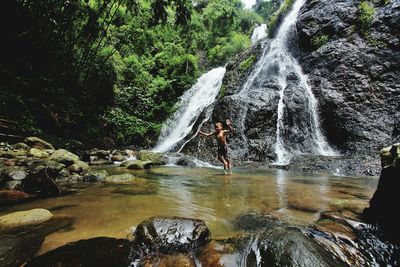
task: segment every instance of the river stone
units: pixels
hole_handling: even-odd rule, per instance
[[[49,155],[50,154],[46,151],[41,149],[35,148],[30,148],[28,152],[28,155],[32,157],[39,158],[47,158]]]
[[[49,159],[67,165],[65,166],[69,166],[71,165],[79,160],[79,157],[76,155],[66,150],[62,149],[57,149],[49,158]]]
[[[121,162],[125,160],[127,158],[124,156],[119,154],[115,154],[111,156],[110,160],[113,161],[117,161]]]
[[[133,160],[132,160],[127,167],[129,169],[135,170],[142,169],[150,169],[150,168],[153,163],[152,161]]]
[[[120,239],[105,237],[97,237],[90,239],[76,241],[55,249],[44,254],[36,257],[28,261],[25,267],[36,267],[53,266],[62,267],[85,266],[129,266],[128,258],[129,256],[129,251],[128,242],[124,239]]]
[[[26,171],[22,169],[18,169],[20,170],[15,170],[8,173],[8,175],[11,179],[20,181],[21,180],[25,179],[27,175]]]
[[[24,142],[31,147],[42,149],[54,149],[53,145],[37,137],[29,137],[25,138]]]
[[[151,161],[155,164],[153,165],[165,165],[166,163],[166,159],[164,155],[163,154],[150,151],[146,150],[143,150],[139,152],[137,156],[138,159],[144,161]]]
[[[149,248],[158,250],[162,252],[174,251],[175,252],[184,252],[195,249],[204,244],[209,240],[210,232],[204,221],[195,219],[175,217],[171,218],[161,217],[152,217],[139,224],[134,233],[136,243],[143,244]]]
[[[104,178],[104,182],[107,183],[124,184],[128,184],[134,182],[136,178],[134,175],[126,173],[127,174],[123,174],[111,175]]]
[[[83,181],[88,182],[93,182],[100,181],[104,180],[105,177],[109,176],[109,175],[106,170],[92,170],[90,171],[84,175],[83,180]]]
[[[127,167],[132,164],[135,164],[136,160],[129,160],[125,161],[120,164],[120,167]]]
[[[33,210],[28,210],[24,211],[14,212],[0,217],[0,229],[4,229],[20,227],[23,226],[34,225],[42,223],[52,218],[53,214],[49,211],[45,209],[31,209]]]
[[[67,168],[69,172],[74,173],[82,173],[88,171],[90,168],[88,164],[82,161],[79,160]]]

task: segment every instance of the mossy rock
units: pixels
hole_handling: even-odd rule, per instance
[[[54,146],[51,144],[37,137],[26,137],[24,141],[27,145],[34,148],[45,149],[54,149]]]
[[[163,154],[146,150],[143,150],[138,153],[137,158],[142,161],[152,161],[154,165],[165,165],[166,163],[166,158]]]
[[[73,164],[78,161],[79,161],[79,157],[76,155],[64,149],[57,149],[49,158],[49,159],[66,165],[69,166]]]
[[[39,158],[47,158],[49,155],[49,153],[45,150],[40,149],[36,148],[30,148],[28,152],[28,155],[32,157]]]
[[[69,172],[74,173],[82,173],[88,171],[90,168],[88,164],[82,161],[79,160],[67,168]]]
[[[83,180],[86,182],[92,182],[101,181],[109,175],[106,170],[92,170],[90,171],[84,175]]]

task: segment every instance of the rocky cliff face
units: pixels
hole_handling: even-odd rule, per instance
[[[379,162],[375,156],[377,151],[384,146],[394,142],[400,138],[400,43],[399,39],[400,5],[398,1],[393,0],[386,4],[380,3],[370,3],[373,19],[366,24],[362,24],[360,18],[363,12],[360,7],[360,1],[346,0],[342,1],[322,0],[312,0],[305,3],[301,10],[296,24],[297,36],[294,30],[290,41],[290,50],[298,59],[319,103],[319,112],[322,130],[325,134],[329,143],[335,147],[343,156],[361,156],[365,162],[376,162],[379,171]],[[216,103],[209,123],[202,128],[212,130],[212,122],[220,121],[230,117],[238,130],[237,136],[231,137],[230,153],[233,158],[243,160],[270,161],[275,160],[274,148],[276,132],[277,109],[279,98],[279,89],[277,85],[268,80],[268,74],[255,84],[264,90],[248,95],[248,100],[236,95],[245,82],[254,65],[245,71],[241,69],[244,61],[252,55],[256,55],[261,49],[255,49],[239,56],[236,62],[232,62],[228,66],[222,89],[224,95]],[[286,133],[288,144],[293,147],[299,146],[303,151],[308,144],[295,135],[302,129],[292,129],[290,124],[299,120],[308,120],[300,115],[305,106],[300,104],[301,95],[296,86],[298,82],[296,77],[289,75],[287,79],[288,88],[285,92],[284,104],[287,127],[291,132]],[[195,138],[185,147],[184,152],[191,153],[198,157],[209,160],[216,155],[212,142],[201,138]],[[243,109],[245,102],[250,104],[247,109]],[[364,174],[361,167],[357,174]],[[266,41],[264,45],[268,46],[270,41]]]
[[[374,14],[369,26],[362,26],[361,17],[363,12],[360,7],[360,1],[345,0],[341,1],[321,0],[323,1],[308,1],[303,8],[297,23],[300,53],[300,61],[304,71],[308,74],[309,81],[319,101],[322,124],[329,142],[337,147],[344,153],[352,153],[373,154],[381,148],[398,139],[400,135],[400,32],[400,5],[398,0],[392,0],[386,5],[369,3]]]

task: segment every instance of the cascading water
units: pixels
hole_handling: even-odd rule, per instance
[[[267,36],[266,29],[266,24],[261,24],[261,25],[255,28],[252,34],[251,39],[251,45],[253,45],[257,43],[260,40],[266,37]]]
[[[219,67],[211,70],[201,76],[193,87],[185,92],[177,105],[177,110],[167,121],[162,128],[160,137],[159,138],[157,144],[153,150],[159,152],[167,152],[171,151],[184,142],[185,137],[187,137],[202,112],[214,103],[216,97],[222,84],[222,81],[226,71],[224,67]],[[212,112],[207,112],[208,116]],[[204,121],[208,119],[206,117]]]
[[[318,106],[317,101],[297,60],[290,54],[288,42],[289,36],[295,24],[300,9],[306,0],[297,0],[293,5],[291,10],[284,19],[274,39],[264,48],[263,53],[238,95],[242,99],[248,98],[253,94],[262,94],[265,89],[265,84],[272,84],[279,88],[279,100],[277,109],[276,140],[275,144],[276,164],[287,164],[293,154],[298,154],[309,153],[330,156],[336,155],[334,151],[327,142],[320,129],[320,125],[318,115]],[[293,147],[289,150],[286,145],[285,139],[299,140],[297,145],[292,141]],[[242,128],[244,128],[244,123],[248,110],[247,106],[240,117]],[[294,102],[292,110],[288,110],[286,103]],[[249,99],[248,104],[253,100]]]

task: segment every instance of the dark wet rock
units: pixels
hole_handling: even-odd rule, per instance
[[[137,160],[136,160],[129,161],[129,164],[127,164],[127,168],[133,170],[146,169],[150,169],[150,168],[154,163],[152,161],[146,160],[148,161]]]
[[[322,124],[329,142],[344,151],[354,154],[367,154],[373,157],[382,144],[393,143],[400,135],[395,131],[400,115],[400,68],[398,63],[400,59],[400,47],[398,26],[400,14],[400,7],[393,1],[385,5],[374,5],[375,13],[371,26],[367,29],[368,35],[362,33],[359,21],[358,1],[349,1],[333,2],[325,0],[321,1],[309,1],[303,7],[297,23],[297,27],[301,56],[300,61],[318,100]],[[327,40],[318,47],[313,46],[312,40],[320,36],[326,36]]]
[[[196,167],[196,164],[191,157],[187,156],[181,156],[183,157],[179,157],[176,161],[176,165],[182,166],[195,167]]]
[[[34,148],[43,149],[54,149],[53,145],[37,137],[26,137],[24,141],[27,145]]]
[[[162,252],[186,252],[191,251],[206,243],[209,239],[210,232],[204,221],[200,220],[176,217],[170,218],[155,217],[148,219],[138,225],[134,233],[135,237],[135,243],[145,245],[145,247],[153,250],[155,249]]]
[[[76,155],[64,149],[57,149],[49,158],[49,160],[52,160],[63,164],[67,166],[69,166],[73,164],[79,160],[79,157]]]
[[[30,167],[29,165],[29,169],[30,173],[36,173],[40,172],[43,168],[45,168],[48,175],[54,176],[60,172],[60,171],[66,167],[66,165],[53,160],[39,160],[37,161],[32,161]]]
[[[384,233],[386,238],[400,244],[400,229],[399,227],[400,223],[396,212],[393,211],[393,205],[397,205],[394,203],[400,203],[400,194],[397,192],[400,187],[400,145],[396,144],[388,148],[381,150],[381,156],[383,168],[379,180],[378,186],[372,198],[371,198],[369,207],[365,209],[363,214],[367,221],[373,223],[377,223]]]
[[[23,233],[25,234],[15,235],[6,234],[0,235],[0,266],[5,267],[11,267],[20,266],[33,256],[37,252],[44,240],[44,237],[37,235],[33,233]]]
[[[143,150],[139,152],[137,156],[138,159],[144,161],[152,161],[154,165],[165,165],[167,161],[166,157],[163,154],[150,151],[146,150]]]
[[[129,265],[128,259],[129,251],[129,247],[127,241],[123,239],[118,239],[106,237],[98,237],[90,239],[73,242],[61,247],[29,260],[25,266],[30,267],[38,266],[42,267],[49,266],[67,267],[78,266],[97,266],[124,267]]]
[[[35,194],[39,194],[42,196],[53,196],[60,195],[62,191],[54,180],[54,178],[46,172],[47,168],[43,166],[40,168],[36,169],[37,172],[29,174],[23,181],[22,186],[22,190],[25,192]]]
[[[88,172],[83,176],[83,181],[88,182],[95,182],[104,180],[105,177],[109,176],[109,175],[106,170],[92,170]]]

